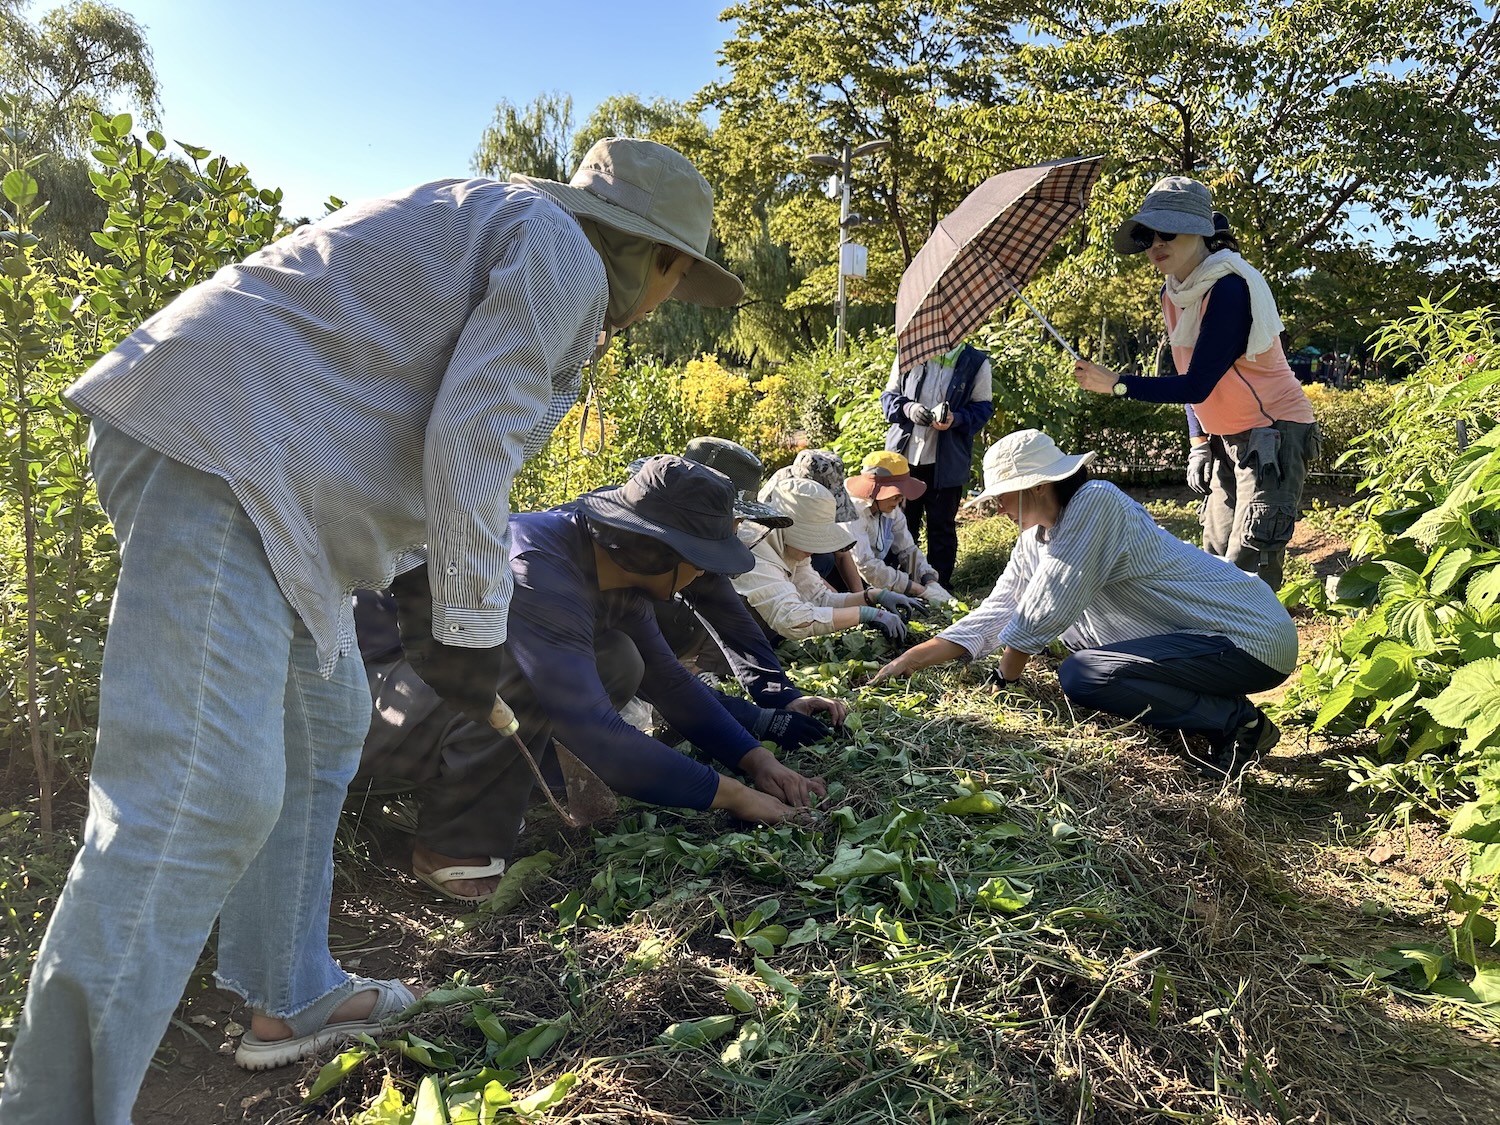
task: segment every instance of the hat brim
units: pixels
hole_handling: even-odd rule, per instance
[[[1128,255],[1145,252],[1135,244],[1132,237],[1133,228],[1138,224],[1166,233],[1199,235],[1208,238],[1215,233],[1212,218],[1199,216],[1176,210],[1152,209],[1142,211],[1124,220],[1117,228],[1113,237],[1113,247],[1119,254]]]
[[[821,524],[796,523],[782,531],[783,542],[788,546],[814,554],[824,554],[836,552],[853,546],[854,538],[837,523]]]
[[[1088,451],[1082,454],[1063,456],[1045,470],[1019,475],[996,482],[993,486],[988,486],[979,494],[978,499],[989,498],[1008,493],[1023,491],[1038,484],[1064,480],[1083,467],[1092,464],[1098,454],[1094,451]]]
[[[862,474],[855,477],[847,478],[845,482],[847,491],[853,496],[867,500],[878,500],[887,498],[898,494],[908,500],[914,500],[921,497],[927,490],[926,483],[909,475],[877,477]]]
[[[524,184],[545,193],[572,215],[590,218],[618,230],[670,246],[692,257],[696,262],[669,296],[689,304],[710,307],[728,307],[738,304],[743,295],[743,284],[739,278],[707,258],[702,253],[640,215],[605,200],[584,189],[554,181],[512,173],[511,182]]]
[[[735,500],[734,511],[738,517],[771,529],[779,529],[791,526],[794,522],[791,516],[772,506],[750,499],[743,494]]]
[[[725,539],[709,539],[691,535],[673,528],[665,528],[643,518],[622,499],[623,488],[610,488],[588,493],[578,498],[577,504],[589,518],[611,527],[644,535],[664,543],[674,550],[691,565],[708,573],[732,576],[746,573],[754,568],[755,560],[750,550],[734,534]]]

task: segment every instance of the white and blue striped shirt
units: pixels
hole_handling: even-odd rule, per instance
[[[1044,543],[1035,528],[1022,534],[993,592],[972,612],[940,634],[977,658],[1007,646],[1035,654],[1060,637],[1073,651],[1172,633],[1225,635],[1237,647],[1276,670],[1289,673],[1297,664],[1298,640],[1294,623],[1266,583],[1175,537],[1155,523],[1143,507],[1108,482],[1089,481],[1075,493]]]
[[[380,588],[427,556],[433,587],[433,633],[446,644],[486,648],[503,642],[511,582],[508,560],[509,484],[525,458],[538,451],[578,396],[581,366],[591,357],[602,329],[608,293],[603,264],[574,219],[546,196],[526,186],[477,179],[439,181],[342,209],[221,270],[150,318],[65,392],[76,406],[179,462],[225,478],[257,526],[278,583],[316,641],[325,673],[355,644],[349,593],[355,587]]]

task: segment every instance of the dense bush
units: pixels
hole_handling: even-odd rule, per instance
[[[1371,743],[1346,762],[1357,787],[1399,795],[1406,805],[1445,815],[1456,807],[1451,831],[1475,844],[1471,876],[1500,875],[1500,432],[1495,423],[1500,410],[1500,319],[1490,310],[1458,312],[1427,305],[1410,319],[1386,328],[1377,346],[1383,359],[1422,358],[1421,370],[1397,391],[1379,426],[1355,443],[1355,456],[1365,475],[1364,521],[1354,547],[1356,565],[1339,579],[1332,609],[1347,619],[1343,635],[1303,672],[1293,702],[1316,712],[1314,727],[1345,735],[1371,731]],[[1460,427],[1471,443],[1460,449]]]

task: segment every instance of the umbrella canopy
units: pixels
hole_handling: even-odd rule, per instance
[[[998,305],[1019,294],[1066,228],[1082,214],[1101,167],[1102,155],[1062,160],[1007,171],[984,181],[939,223],[904,273],[897,296],[896,319],[901,370],[956,348]],[[1026,302],[1046,327],[1062,340],[1036,309]]]

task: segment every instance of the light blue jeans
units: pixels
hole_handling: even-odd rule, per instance
[[[123,558],[104,655],[98,736],[84,839],[42,943],[0,1098],[4,1125],[121,1125],[128,1122],[143,1076],[218,918],[218,982],[271,1016],[295,1015],[348,979],[327,950],[333,835],[371,713],[367,685],[358,657],[341,659],[331,680],[320,676],[315,645],[277,586],[258,533],[225,481],[172,461],[107,426],[96,424],[90,456],[102,503],[113,522]]]

